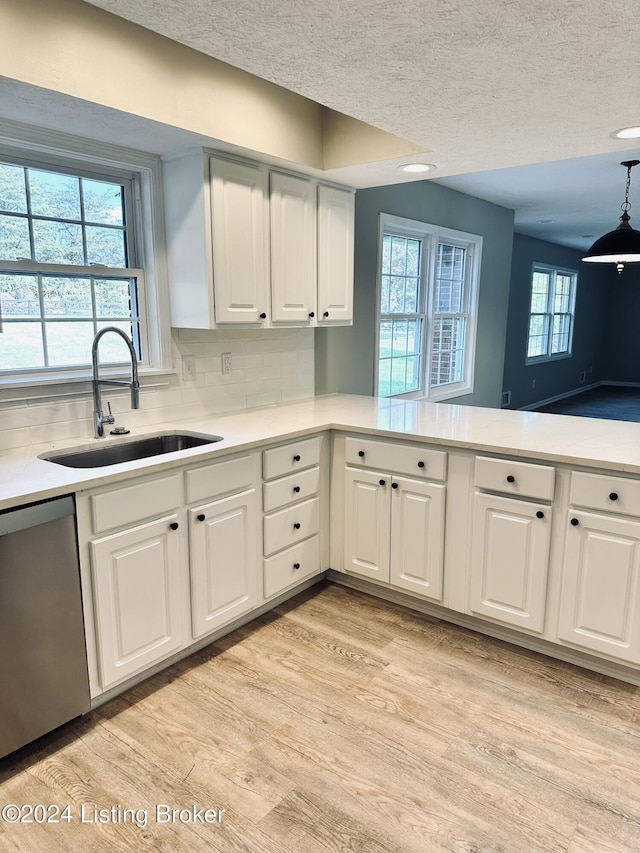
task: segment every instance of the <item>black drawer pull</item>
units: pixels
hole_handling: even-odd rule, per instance
[[[393,489],[397,489],[398,487],[398,483],[394,482],[392,482],[392,487]]]
[[[206,517],[204,513],[200,513],[199,515],[198,513],[197,520],[200,522],[204,522],[206,519]]]
[[[421,469],[425,467],[425,462],[423,461],[419,461],[417,464],[420,469],[421,467]]]
[[[509,483],[514,483],[515,481],[515,476],[513,475],[509,475],[506,477],[506,481]]]
[[[361,459],[362,458],[365,456],[365,451],[361,450],[359,452],[358,450],[358,455]]]
[[[297,571],[298,570],[301,568],[301,564],[297,562],[293,564],[293,569]]]
[[[383,479],[381,479],[380,478],[379,483],[380,486],[384,486],[386,483],[387,482]]]
[[[310,317],[308,318],[314,318],[315,316],[315,312],[311,311],[313,312],[310,312],[308,316]]]
[[[329,317],[329,313],[330,312],[326,311],[323,314],[324,319]]]
[[[261,312],[259,316],[262,320],[266,319],[267,316],[265,312]]]
[[[293,456],[293,460],[294,462],[298,462],[301,460],[301,456],[297,454]]]
[[[299,486],[294,486],[293,488],[293,492],[295,493],[299,493],[301,489],[301,487]]]
[[[612,501],[617,501],[619,497],[619,495],[615,492],[611,492],[609,495],[609,499]]]
[[[539,519],[543,519],[544,517],[544,512],[540,511],[537,511],[536,513],[536,517]]]
[[[301,528],[301,524],[296,522],[296,523],[293,524],[293,526],[295,530],[299,530]]]
[[[174,531],[178,529],[179,527],[179,523],[177,522],[173,522],[169,524],[170,528],[170,529]]]
[[[578,526],[580,522],[579,523],[579,519],[574,517],[575,518],[571,518],[570,523],[573,526]]]

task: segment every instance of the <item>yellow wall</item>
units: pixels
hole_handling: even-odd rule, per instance
[[[317,169],[330,169],[405,156],[424,150],[397,137],[329,109],[310,100],[78,0],[1,0],[0,39],[0,76],[193,132],[233,145]]]

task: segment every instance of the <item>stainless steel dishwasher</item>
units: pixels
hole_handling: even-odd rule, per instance
[[[0,512],[0,758],[67,721],[89,710],[90,702],[73,497],[67,496]]]

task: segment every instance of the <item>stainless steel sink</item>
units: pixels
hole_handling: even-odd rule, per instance
[[[206,436],[182,433],[169,433],[97,447],[79,449],[41,456],[40,458],[68,467],[77,468],[90,468],[99,467],[137,460],[214,443],[222,440],[223,436]]]

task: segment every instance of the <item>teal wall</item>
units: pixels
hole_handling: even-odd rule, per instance
[[[608,375],[604,360],[610,276],[617,276],[615,269],[581,262],[582,252],[514,233],[503,385],[504,390],[511,390],[511,408],[520,408],[564,394],[604,379],[614,379],[618,368]],[[531,273],[534,262],[578,270],[572,357],[534,365],[525,365],[529,314]],[[627,344],[636,348],[636,365],[640,364],[640,340],[636,330],[630,337]],[[584,386],[580,385],[579,378],[582,371],[587,372]],[[640,316],[640,298],[636,298],[639,307],[634,316]]]
[[[602,362],[602,376],[604,381],[636,384],[640,382],[640,264],[627,264],[620,276],[613,266],[606,265],[603,274],[607,300],[606,323],[606,334],[602,342],[601,356]]]
[[[356,192],[354,325],[350,327],[316,330],[315,349],[316,394],[336,392],[372,395],[374,388],[374,363],[378,242],[378,217],[381,212],[483,236],[474,389],[472,394],[457,398],[453,402],[499,407],[501,398],[513,233],[513,211],[449,189],[429,181],[362,189]]]

